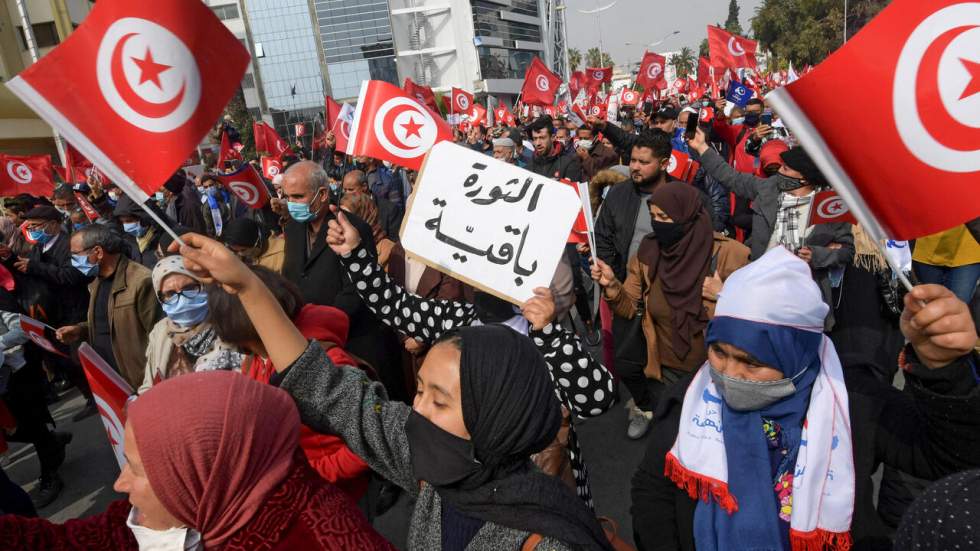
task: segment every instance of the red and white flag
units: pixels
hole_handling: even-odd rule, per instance
[[[622,105],[627,106],[636,106],[638,103],[640,98],[640,94],[633,89],[624,87],[621,93],[621,101]]]
[[[651,52],[646,52],[642,60],[637,77],[637,83],[646,90],[657,89],[661,90],[666,88],[667,84],[665,76],[666,58],[662,55]]]
[[[498,124],[502,125],[513,126],[512,122],[513,116],[506,104],[502,102],[498,99],[498,104],[494,111],[495,120],[496,120]]]
[[[54,169],[50,155],[14,156],[0,153],[0,196],[6,196],[10,197],[23,193],[28,193],[35,196],[49,196],[54,192],[55,183],[53,175]]]
[[[355,109],[351,104],[345,102],[341,107],[337,119],[333,121],[331,129],[335,135],[336,141],[335,151],[347,151],[354,117]]]
[[[59,342],[56,338],[54,328],[26,315],[20,315],[20,325],[26,336],[33,342],[45,350],[52,353],[65,357],[69,357],[69,348]]]
[[[124,445],[124,430],[126,419],[126,403],[134,393],[132,387],[114,370],[102,359],[88,343],[83,343],[78,349],[79,359],[92,392],[110,443],[120,468],[127,462],[123,453]]]
[[[472,125],[486,125],[487,119],[487,109],[479,104],[472,104],[468,112],[469,122]]]
[[[585,85],[585,77],[583,71],[573,71],[569,78],[568,87],[569,93],[571,97],[575,97]]]
[[[809,222],[810,226],[829,223],[844,222],[856,224],[857,222],[846,203],[843,200],[834,190],[828,190],[817,193],[813,199]]]
[[[273,128],[264,122],[255,122],[253,125],[253,132],[256,151],[268,153],[280,159],[291,150],[285,140],[283,140]]]
[[[97,170],[88,159],[87,159],[76,149],[69,143],[65,142],[65,153],[66,175],[65,182],[74,183],[82,183],[86,182],[92,172]]]
[[[247,205],[253,209],[260,209],[268,203],[270,196],[267,188],[259,175],[249,163],[243,163],[239,169],[232,173],[223,174],[217,173],[213,176],[221,181],[224,186],[232,192]]]
[[[670,95],[678,95],[686,92],[688,87],[687,85],[687,81],[684,77],[675,79],[670,88]]]
[[[457,114],[466,114],[470,113],[473,102],[473,94],[461,89],[453,87],[451,93],[452,98],[451,103],[451,112]]]
[[[426,106],[438,115],[439,109],[434,93],[430,87],[416,84],[410,78],[406,78],[403,85],[403,91],[421,104]]]
[[[226,132],[222,132],[216,166],[218,170],[224,170],[226,162],[229,160],[242,160],[242,156],[238,150],[230,144],[228,136]]]
[[[100,218],[100,214],[82,193],[78,192],[75,192],[76,199],[89,221],[94,222]]]
[[[707,27],[711,62],[715,67],[736,69],[744,67],[754,68],[758,65],[755,57],[758,45],[757,41],[730,33],[720,28],[708,25]]]
[[[671,151],[671,157],[668,164],[667,173],[671,176],[679,180],[686,180],[687,174],[691,164],[690,156],[676,149]]]
[[[162,0],[154,2],[135,2],[128,0],[104,0],[97,3],[79,27],[62,44],[8,82],[7,86],[135,201],[141,205],[174,173],[210,130],[241,81],[250,57],[244,47],[205,4],[197,0]]]
[[[281,173],[283,168],[281,161],[276,158],[267,156],[261,156],[260,160],[264,176],[271,181],[274,177]],[[341,151],[338,147],[337,151]]]
[[[454,139],[452,128],[438,115],[395,86],[382,81],[364,81],[360,91],[347,150],[350,155],[371,157],[390,161],[395,164],[414,170],[420,169],[425,155],[436,142]]]
[[[294,123],[294,133],[297,138],[305,136],[306,128],[304,123]]]
[[[556,94],[562,82],[561,78],[551,71],[539,58],[535,57],[529,65],[526,72],[521,94],[521,99],[525,106],[534,105],[553,105]]]
[[[603,68],[588,68],[585,70],[585,74],[587,86],[590,90],[596,90],[601,87],[602,84],[611,82],[613,67],[605,67]]]
[[[980,3],[955,0],[894,0],[856,35],[811,72],[766,96],[864,227],[874,239],[912,239],[942,231],[980,216],[980,15]],[[824,116],[829,101],[837,105],[834,117]],[[847,101],[842,103],[840,82],[847,82]]]

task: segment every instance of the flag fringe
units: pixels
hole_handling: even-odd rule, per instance
[[[727,484],[717,480],[697,474],[685,468],[673,454],[668,453],[665,458],[665,466],[664,475],[673,481],[693,499],[700,499],[707,502],[712,498],[728,513],[732,514],[738,510],[737,500],[729,493]]]
[[[821,529],[816,529],[809,532],[802,532],[791,528],[790,533],[791,551],[823,551],[828,549],[835,551],[848,551],[852,548],[853,542],[850,532],[833,532]]]

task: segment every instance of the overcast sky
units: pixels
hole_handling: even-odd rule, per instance
[[[727,17],[729,0],[617,0],[615,5],[600,13],[603,51],[610,53],[617,65],[639,61],[647,44],[658,41],[676,29],[681,32],[650,50],[661,52],[680,50],[684,46],[690,46],[696,54],[701,40],[706,37],[706,25],[723,23]],[[577,10],[590,10],[611,4],[614,0],[565,0],[567,7],[567,34],[570,47],[579,49],[584,54],[591,47],[599,47],[599,36],[596,26],[596,15],[581,14]],[[747,30],[756,7],[762,4],[762,0],[739,0],[741,26]]]

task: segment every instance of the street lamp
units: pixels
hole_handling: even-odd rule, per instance
[[[631,46],[635,46],[654,47],[659,45],[666,41],[669,38],[675,35],[680,34],[680,30],[676,30],[666,35],[661,39],[657,41],[645,45],[638,43],[626,42],[626,45]]]
[[[602,65],[603,57],[603,47],[601,25],[601,12],[605,11],[615,6],[618,0],[615,0],[608,5],[590,10],[576,10],[580,13],[585,14],[596,14],[596,27],[598,32],[599,60],[599,65]],[[598,5],[598,0],[596,0],[596,4]]]

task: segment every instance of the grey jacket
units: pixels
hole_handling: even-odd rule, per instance
[[[702,166],[709,175],[738,196],[751,201],[753,214],[752,233],[746,244],[752,249],[750,257],[753,261],[765,254],[774,229],[781,200],[775,178],[762,179],[750,174],[737,172],[716,152],[709,148],[701,158]],[[829,275],[831,269],[844,267],[853,260],[855,252],[852,229],[850,223],[832,223],[815,226],[804,241],[812,252],[811,268],[814,279],[820,287],[825,301],[831,308],[825,323],[825,329],[830,330],[834,324],[831,285]],[[827,246],[833,243],[841,244],[840,249],[832,249]]]
[[[315,431],[339,435],[353,452],[360,457],[379,475],[396,484],[416,498],[408,535],[408,550],[441,550],[441,499],[432,486],[420,483],[413,471],[405,424],[411,409],[408,405],[388,400],[381,384],[369,380],[362,370],[335,366],[316,342],[311,342],[305,352],[284,372],[280,384],[295,400],[304,424]],[[466,548],[467,551],[519,551],[530,533],[486,523]],[[554,539],[545,538],[534,548],[539,551],[571,551],[568,546]]]

